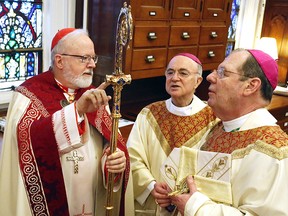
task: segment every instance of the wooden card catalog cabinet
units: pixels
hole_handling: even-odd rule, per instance
[[[124,72],[131,75],[133,80],[138,79],[154,77],[163,75],[167,64],[174,55],[180,52],[190,52],[198,56],[203,64],[204,70],[210,70],[216,68],[220,62],[224,59],[228,30],[230,23],[230,12],[232,4],[232,0],[125,0],[132,7],[132,13],[134,25],[133,32],[133,38],[126,53]],[[99,59],[95,73],[97,80],[93,80],[95,84],[100,84],[105,78],[106,74],[111,74],[113,71],[115,47],[115,32],[117,19],[124,0],[88,0],[88,29],[91,37],[95,45],[95,49]],[[76,16],[76,21],[83,16]]]
[[[130,0],[134,22],[134,35],[126,55],[125,71],[131,74],[132,79],[138,79],[159,76],[163,75],[167,64],[174,55],[180,52],[190,52],[198,56],[203,64],[204,70],[210,70],[216,68],[220,62],[224,60],[227,39],[228,29],[230,22],[230,15],[232,0],[185,0]]]

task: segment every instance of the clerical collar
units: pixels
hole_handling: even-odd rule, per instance
[[[172,102],[172,99],[170,98],[166,100],[166,106],[169,112],[170,112],[176,115],[181,116],[186,116],[191,115],[192,107],[193,102],[192,104],[191,102],[188,106],[183,107],[179,107],[175,106]]]
[[[55,79],[55,80],[57,84],[63,91],[65,96],[69,103],[70,103],[74,102],[76,95],[78,91],[78,89],[71,89],[67,87],[66,87],[59,82],[59,81]]]
[[[192,103],[185,107],[179,107],[175,106],[172,102],[172,99],[170,98],[165,101],[167,110],[171,113],[175,115],[182,116],[190,116],[200,111],[207,106],[206,105],[203,101],[202,101],[195,95],[194,94]]]
[[[238,131],[244,123],[249,117],[251,113],[249,113],[245,115],[235,119],[228,121],[224,121],[222,122],[224,127],[224,130],[227,132],[231,132]]]

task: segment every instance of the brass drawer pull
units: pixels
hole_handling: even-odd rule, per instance
[[[218,17],[218,14],[217,13],[213,13],[213,17]]]
[[[187,32],[183,32],[181,36],[183,40],[184,39],[189,39],[190,37],[189,33]]]
[[[156,12],[154,11],[150,11],[149,14],[149,16],[156,16]]]
[[[218,37],[217,32],[213,32],[215,31],[211,32],[210,37],[213,38],[217,38]]]
[[[156,60],[154,56],[153,55],[149,55],[147,56],[146,56],[145,60],[147,63],[151,63],[155,61]]]
[[[284,125],[284,127],[287,127],[288,126],[288,122],[285,122]]]
[[[148,39],[151,40],[156,40],[157,38],[157,36],[155,32],[149,32],[147,36]]]
[[[190,13],[188,12],[184,12],[184,17],[190,17]]]
[[[209,51],[208,53],[208,57],[212,58],[216,56],[214,52],[215,51]]]
[[[286,112],[285,115],[286,118],[288,116],[288,112]]]

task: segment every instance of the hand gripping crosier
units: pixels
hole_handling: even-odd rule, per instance
[[[127,3],[125,1],[122,8],[121,7],[120,13],[118,17],[116,33],[115,58],[115,62],[114,71],[112,75],[106,75],[106,81],[112,85],[113,91],[113,97],[112,120],[112,132],[110,142],[110,151],[112,155],[116,151],[118,134],[118,126],[119,120],[121,116],[120,112],[121,92],[125,84],[131,84],[131,75],[126,75],[122,72],[123,60],[123,51],[127,46],[129,42],[132,38],[132,23],[131,6],[127,7]],[[106,215],[112,215],[113,205],[112,207],[113,194],[114,178],[114,174],[109,172],[108,175],[108,180],[106,202]]]

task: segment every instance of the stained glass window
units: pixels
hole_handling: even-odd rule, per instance
[[[231,23],[228,30],[228,37],[226,49],[226,56],[228,56],[232,51],[234,49],[235,41],[236,28],[237,24],[239,11],[240,5],[240,0],[233,0],[232,4],[232,8],[230,17],[231,19]]]
[[[28,0],[8,1],[0,0],[0,90],[11,89],[17,82],[21,82],[41,72],[42,70],[42,57],[43,53],[42,46],[42,0]]]

